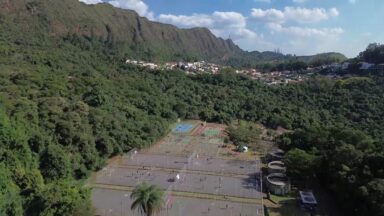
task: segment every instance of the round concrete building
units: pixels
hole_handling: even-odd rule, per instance
[[[273,161],[269,163],[268,164],[268,173],[286,173],[286,169],[285,164],[281,161]]]
[[[268,161],[280,161],[284,158],[285,152],[283,150],[279,149],[278,149],[274,151],[269,153],[268,156]]]
[[[290,187],[290,182],[288,178],[285,174],[281,173],[270,173],[266,178],[268,188],[270,193],[274,194],[275,195],[284,195],[290,192],[291,186]]]

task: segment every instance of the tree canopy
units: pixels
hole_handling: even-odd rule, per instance
[[[134,199],[132,204],[131,207],[132,210],[136,209],[143,214],[147,216],[152,216],[156,213],[162,210],[164,204],[163,195],[163,191],[156,186],[154,185],[149,185],[145,182],[142,183],[135,188],[131,194],[131,199]]]
[[[380,208],[383,153],[384,127],[384,97],[384,78],[379,76],[352,78],[336,81],[318,77],[303,83],[280,86],[267,86],[260,82],[235,74],[230,71],[215,75],[204,74],[193,76],[186,75],[180,71],[161,71],[138,68],[124,63],[124,55],[96,38],[70,37],[62,39],[40,38],[32,34],[30,40],[9,40],[15,31],[0,32],[0,164],[1,192],[0,213],[5,212],[10,215],[70,215],[74,212],[81,212],[85,215],[91,211],[89,191],[83,190],[79,181],[88,177],[91,172],[101,168],[109,157],[120,154],[134,148],[148,147],[168,132],[171,124],[179,118],[200,119],[214,122],[229,123],[236,119],[257,122],[273,128],[280,126],[296,131],[285,138],[282,147],[289,151],[295,148],[315,156],[321,163],[321,172],[314,174],[323,178],[329,187],[340,195],[347,191],[354,196],[339,198],[345,203],[359,208],[352,215],[360,215]],[[354,203],[359,199],[365,201],[358,205]],[[54,183],[60,187],[54,188]],[[3,199],[10,196],[10,200]]]
[[[332,127],[330,128],[310,128],[303,130],[298,130],[290,134],[286,134],[279,138],[280,146],[288,151],[284,161],[287,166],[288,174],[293,177],[308,176],[312,178],[317,177],[322,184],[333,192],[339,203],[344,209],[346,214],[353,215],[383,215],[382,207],[383,203],[381,199],[384,195],[382,188],[382,183],[384,176],[384,169],[380,164],[384,162],[383,145],[380,141],[375,143],[372,138],[361,132],[345,127]]]

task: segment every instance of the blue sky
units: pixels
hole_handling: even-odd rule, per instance
[[[105,1],[116,7],[135,10],[141,15],[155,21],[173,24],[181,28],[208,27],[215,35],[225,39],[229,37],[244,50],[251,51],[255,50],[262,51],[280,49],[285,54],[308,55],[332,51],[340,52],[350,57],[354,57],[371,42],[384,43],[384,0],[192,0],[79,0],[88,4],[95,4]]]

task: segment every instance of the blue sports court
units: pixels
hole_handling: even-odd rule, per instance
[[[187,124],[178,124],[172,131],[175,133],[188,133],[194,126],[195,125]]]

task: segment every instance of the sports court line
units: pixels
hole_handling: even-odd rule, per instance
[[[141,150],[138,154],[147,155],[164,156],[185,157],[184,158],[190,155],[190,153],[156,153],[149,151],[144,150],[146,151]],[[229,161],[233,161],[234,159],[229,156],[219,156],[219,154],[216,158],[216,156],[206,157],[208,156],[199,156],[201,157],[199,158],[221,159],[219,160]],[[240,159],[236,159],[238,160],[246,162],[255,161],[260,161],[260,159],[252,159],[246,158],[242,158]]]
[[[235,161],[242,161],[246,162],[255,161],[257,162],[258,160],[260,163],[260,159],[252,159],[248,160],[240,159],[233,159],[223,158],[223,159],[219,157],[212,156],[212,157],[203,156],[199,156],[200,159],[218,159],[222,160],[226,162]],[[163,156],[171,156],[181,158],[185,158],[190,155],[180,154],[164,154],[160,153],[144,152],[139,152],[136,154],[141,155],[139,154],[146,155]],[[125,159],[128,159],[126,158],[122,157]]]
[[[201,136],[201,135],[205,129],[206,127],[207,126],[200,125],[196,128],[195,129],[191,135],[192,136]]]
[[[247,177],[250,175],[248,174],[232,172],[228,172],[216,171],[218,172],[212,171],[203,170],[189,169],[185,169],[188,171],[197,173],[201,172],[202,174],[206,174],[216,176],[224,176],[222,175],[231,176],[237,176]],[[151,170],[151,168],[162,170],[180,171],[182,169],[178,168],[174,168],[158,166],[148,166],[130,165],[123,165],[119,164],[121,165],[108,166],[107,168],[119,167],[122,168],[131,168],[131,167],[135,168],[137,167],[139,171],[141,167],[142,168],[146,168],[149,170]],[[250,174],[258,174],[262,171],[260,169],[257,169],[253,172]],[[258,170],[259,170],[259,172],[255,171]]]
[[[224,161],[224,163],[226,163],[236,161],[244,162],[248,163],[251,162],[255,162],[256,164],[254,165],[257,165],[256,170],[260,170],[259,172],[255,172],[257,173],[261,172],[261,166],[260,168],[261,162],[259,159],[249,160],[235,160],[226,158],[216,157],[209,157],[199,156],[199,159],[210,159],[214,160],[216,159]],[[147,153],[143,153],[141,152],[137,154],[140,154],[150,156],[150,155],[157,156],[170,156],[174,157],[172,159],[176,160],[176,158],[182,159],[186,159],[188,155],[183,155],[169,154],[165,154]],[[243,175],[245,174],[233,172],[228,172],[226,173],[237,175]],[[127,158],[123,158],[122,164],[123,163],[129,163],[123,160],[130,160],[132,159],[125,157]],[[154,167],[164,168],[168,168],[170,167],[155,166]],[[220,172],[213,172],[216,173],[222,173]],[[199,170],[194,170],[197,171],[201,171]],[[147,166],[145,167],[149,167],[151,166]],[[208,171],[206,172],[211,172],[209,171]]]
[[[184,157],[184,158],[191,154],[190,153],[186,154],[187,153],[167,153],[161,154],[163,153],[157,153],[144,151],[140,151],[138,154],[146,155],[165,156]],[[209,157],[205,155],[201,156],[199,156],[199,158],[220,159],[220,160],[229,161],[233,161],[234,159],[233,157],[229,156],[219,156],[221,155],[215,156],[211,156]],[[254,155],[255,159],[246,158],[236,159],[234,160],[237,160],[247,162],[255,161],[259,161],[261,160],[256,157],[260,155]],[[222,152],[222,150],[218,150],[221,152]],[[195,145],[197,145],[196,143]]]
[[[171,172],[175,171],[176,173],[181,171],[180,170],[180,169],[169,168],[165,167],[153,166],[144,166],[144,168],[143,170],[143,166],[129,165],[117,165],[112,167],[121,168],[128,168],[136,170],[140,170],[157,171]],[[186,169],[185,172],[193,174],[197,174],[215,176],[231,177],[236,178],[245,178],[249,177],[249,175],[243,174],[230,173],[218,172],[207,171],[193,170]]]
[[[193,152],[194,148],[193,147],[197,145],[198,141],[194,136],[189,143],[185,146],[185,149],[189,152]]]
[[[203,199],[221,201],[240,203],[253,204],[257,204],[261,205],[262,203],[262,198],[249,198],[233,196],[215,195],[216,194],[200,193],[191,192],[179,191],[170,191],[171,196],[182,197],[192,198]],[[117,185],[103,184],[88,184],[87,187],[94,188],[105,189],[119,191],[127,191],[132,192],[135,188],[136,187],[126,186]]]

